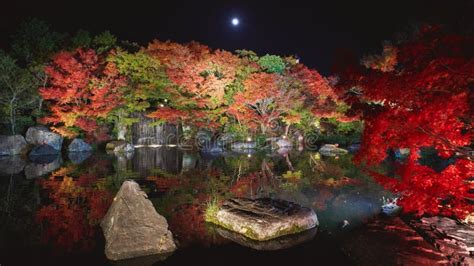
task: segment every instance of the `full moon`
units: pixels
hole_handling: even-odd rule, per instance
[[[239,19],[237,18],[233,18],[231,21],[232,25],[235,26],[239,25]]]

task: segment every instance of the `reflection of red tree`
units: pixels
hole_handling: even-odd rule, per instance
[[[343,176],[345,177],[343,177],[339,179],[335,179],[331,178],[323,180],[319,180],[315,181],[315,184],[330,187],[339,187],[351,185],[359,185],[361,182],[358,180],[347,177]]]
[[[184,179],[173,178],[169,178],[157,176],[150,176],[145,179],[149,180],[155,182],[155,183],[157,190],[162,191],[166,191],[172,188],[178,187],[183,184]]]
[[[193,244],[198,244],[208,246],[215,244],[219,244],[227,242],[226,240],[214,234],[210,233],[204,220],[204,214],[203,210],[205,205],[203,199],[202,203],[184,204],[179,206],[174,209],[169,220],[170,229],[179,240],[181,246],[187,246]],[[209,198],[203,195],[202,196],[198,196],[198,198]]]
[[[94,245],[94,238],[96,226],[107,211],[113,196],[107,191],[102,183],[96,177],[93,184],[90,175],[84,175],[75,180],[71,177],[65,175],[61,176],[53,174],[50,179],[38,181],[40,185],[46,192],[51,202],[39,209],[36,215],[36,222],[43,224],[42,241],[50,243],[54,246],[68,251],[75,250],[90,250]],[[58,173],[64,173],[62,169]]]
[[[321,187],[321,188],[317,190],[318,192],[314,199],[313,205],[315,209],[319,211],[323,211],[327,209],[327,205],[329,202],[334,196],[330,189],[329,189],[325,187]]]
[[[250,173],[244,177],[240,177],[230,189],[234,196],[239,197],[248,197],[256,194],[257,191],[260,185],[260,173],[258,172],[253,172],[255,173]]]

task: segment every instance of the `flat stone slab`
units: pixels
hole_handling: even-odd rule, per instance
[[[115,261],[153,255],[168,255],[176,249],[172,234],[168,229],[168,225],[166,219],[157,213],[152,203],[136,182],[132,181],[125,181],[122,185],[104,219],[102,220],[101,225],[106,241],[105,254],[108,259]]]
[[[425,238],[429,242],[437,248],[443,254],[450,259],[450,264],[455,265],[474,265],[474,259],[471,255],[474,251],[474,225],[462,224],[452,219],[445,217],[434,216],[428,218],[426,217],[419,220],[412,220],[408,223]]]
[[[283,200],[266,198],[254,199],[238,198],[234,198],[225,201],[219,209],[208,221],[223,227],[231,231],[239,233],[251,239],[259,241],[263,241],[277,238],[282,236],[294,234],[317,227],[318,221],[316,214],[312,209],[303,207],[298,204]]]

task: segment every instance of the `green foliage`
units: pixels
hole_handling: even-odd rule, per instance
[[[18,133],[18,125],[20,124],[27,125],[31,123],[31,114],[26,115],[26,111],[36,103],[37,97],[36,88],[38,84],[36,79],[29,71],[18,66],[15,59],[1,51],[0,52],[0,111],[2,112],[1,123],[9,125],[9,133],[14,134]]]
[[[284,179],[293,180],[300,180],[302,177],[302,172],[300,171],[291,172],[293,171],[287,171],[287,172],[282,175],[282,176]]]
[[[13,35],[11,48],[14,56],[26,65],[35,65],[43,63],[49,59],[51,55],[60,50],[62,42],[65,39],[66,35],[52,31],[50,25],[49,25],[42,21],[37,19],[31,19],[21,24],[19,30]]]
[[[112,34],[108,31],[105,31],[94,37],[92,41],[92,45],[98,54],[101,54],[110,50],[116,46],[117,42],[117,38]]]
[[[352,133],[361,134],[363,125],[361,121],[343,122],[338,122],[335,118],[331,118],[326,121],[335,126],[335,132],[333,132],[337,134],[346,135]]]
[[[92,38],[89,32],[81,29],[76,32],[76,33],[70,40],[72,49],[83,47],[84,48],[89,48],[92,42]]]
[[[236,54],[243,58],[247,58],[249,60],[253,62],[256,62],[259,58],[255,52],[254,51],[242,49],[243,50],[235,50]]]
[[[260,57],[257,62],[263,70],[269,73],[278,73],[280,74],[285,70],[286,66],[284,61],[280,56],[272,55],[268,55],[267,53],[267,55]]]
[[[212,197],[212,198],[208,203],[207,201],[206,208],[204,213],[204,217],[205,221],[215,223],[216,221],[217,212],[218,212],[220,207],[219,202],[217,197]]]

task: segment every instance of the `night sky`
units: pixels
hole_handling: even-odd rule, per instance
[[[80,28],[96,33],[109,30],[120,38],[144,44],[155,38],[183,42],[195,40],[216,48],[221,48],[232,51],[236,49],[249,49],[261,54],[298,55],[302,62],[317,69],[324,74],[328,74],[337,51],[350,49],[360,56],[379,48],[382,41],[391,38],[395,32],[403,31],[413,22],[462,23],[472,19],[474,12],[474,0],[448,0],[346,1],[326,0],[300,1],[296,0],[286,1],[180,1],[176,0],[122,1],[64,1],[59,2],[45,1],[2,1],[0,8],[0,47],[7,49],[10,35],[25,18],[36,17],[44,20],[51,24],[55,30],[73,33]],[[240,26],[232,27],[231,20],[234,16],[240,18]]]

